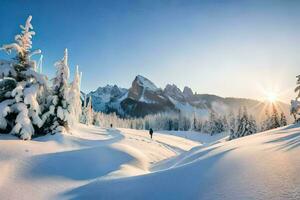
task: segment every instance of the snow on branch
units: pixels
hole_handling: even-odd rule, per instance
[[[32,69],[30,69],[26,70],[25,72],[23,72],[26,76],[34,78],[38,83],[42,85],[46,85],[47,83],[47,78],[46,76],[39,73]]]
[[[15,63],[12,61],[0,60],[0,77],[1,79],[5,77],[15,77],[17,74],[13,66]]]
[[[0,50],[4,50],[8,53],[10,54],[12,50],[14,50],[22,57],[24,57],[29,52],[32,47],[32,36],[36,34],[34,33],[36,32],[32,31],[33,27],[31,23],[32,17],[33,16],[29,16],[26,21],[25,26],[21,25],[20,26],[21,30],[22,29],[21,33],[15,36],[15,41],[17,42],[13,43],[4,45],[0,48]],[[32,52],[35,54],[40,53],[40,50],[39,50]]]

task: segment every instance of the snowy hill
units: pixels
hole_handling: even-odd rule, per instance
[[[143,117],[149,114],[153,114],[161,112],[171,111],[175,112],[180,111],[185,114],[190,116],[195,113],[200,116],[207,116],[208,111],[212,109],[219,113],[228,113],[231,111],[237,112],[240,107],[246,106],[250,114],[252,114],[259,122],[264,117],[265,111],[270,106],[268,102],[261,102],[256,100],[240,98],[225,98],[214,95],[206,94],[197,94],[193,92],[191,88],[185,86],[182,92],[175,84],[167,84],[164,89],[159,88],[150,80],[138,74],[133,81],[131,86],[128,90],[117,86],[110,86],[100,87],[95,91],[89,93],[88,96],[92,96],[93,102],[93,110],[107,113],[114,112],[122,116],[137,117]],[[278,110],[284,112],[287,117],[288,115],[288,120],[292,121],[289,112],[289,105],[284,103],[278,102]]]
[[[58,134],[39,138],[25,142],[8,135],[0,135],[0,169],[2,175],[0,181],[0,199],[127,199],[215,199],[300,199],[300,178],[299,174],[300,166],[300,127],[296,124],[230,141],[226,141],[226,134],[218,134],[212,137],[208,135],[194,132],[166,132],[154,133],[154,140],[150,139],[146,131],[127,129],[105,129],[80,125],[73,130],[71,135]]]

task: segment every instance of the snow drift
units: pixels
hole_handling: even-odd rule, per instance
[[[8,135],[1,135],[0,146],[0,168],[2,175],[0,181],[0,199],[11,199],[112,199],[300,199],[300,178],[299,174],[300,166],[300,129],[298,125],[293,125],[229,141],[226,140],[226,134],[211,136],[204,134],[192,132],[170,132],[154,133],[154,140],[150,139],[147,132],[129,129],[104,129],[82,125],[72,131],[72,135],[58,134],[35,139],[27,142],[22,142]]]

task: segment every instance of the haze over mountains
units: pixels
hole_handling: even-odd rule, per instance
[[[87,96],[92,98],[92,105],[94,110],[96,111],[108,113],[115,112],[120,116],[125,117],[143,117],[150,114],[154,114],[164,112],[180,112],[187,115],[196,115],[199,117],[207,117],[210,111],[213,110],[220,114],[228,114],[230,111],[237,112],[239,108],[245,106],[248,110],[250,114],[254,115],[257,120],[261,120],[264,116],[265,110],[271,107],[270,103],[251,99],[227,97],[225,98],[215,95],[209,94],[197,94],[190,88],[186,86],[183,90],[179,89],[175,84],[167,84],[164,89],[158,87],[150,80],[138,74],[134,79],[130,88],[128,89],[119,87],[116,85],[107,85],[89,93]],[[284,112],[286,116],[290,119],[289,114],[289,105],[281,102],[276,102],[277,106],[280,112]]]

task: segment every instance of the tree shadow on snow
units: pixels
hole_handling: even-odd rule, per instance
[[[116,179],[108,180],[97,180],[83,186],[71,190],[61,195],[60,197],[76,200],[83,199],[123,199],[121,200],[138,199],[148,200],[157,199],[170,199],[174,200],[185,199],[201,199],[201,194],[205,193],[208,189],[207,187],[213,184],[218,184],[218,179],[211,178],[214,176],[218,176],[219,171],[216,163],[220,161],[224,155],[235,149],[230,149],[197,161],[187,165],[180,167],[139,176]]]
[[[300,146],[300,132],[296,132],[291,134],[272,140],[265,142],[268,143],[278,143],[278,145],[274,148],[277,148],[277,150],[291,150]]]
[[[45,136],[33,139],[33,141],[42,142],[47,142],[52,141],[56,142],[60,144],[73,144],[75,145],[88,147],[89,146],[99,146],[108,145],[119,141],[125,138],[124,137],[119,131],[109,131],[110,136],[112,136],[112,138],[104,140],[94,140],[83,138],[78,137],[71,135],[63,134],[59,133],[52,135],[49,134]]]
[[[64,177],[69,179],[78,180],[84,180],[93,179],[99,177],[104,176],[113,171],[118,170],[121,164],[127,163],[133,160],[134,158],[128,154],[113,148],[104,146],[102,147],[96,147],[77,150],[62,152],[33,156],[31,162],[32,163],[29,169],[24,172],[24,176],[28,178],[44,178],[53,176],[60,177]]]
[[[0,133],[0,140],[18,140],[19,141],[20,140],[17,136],[5,133]]]

